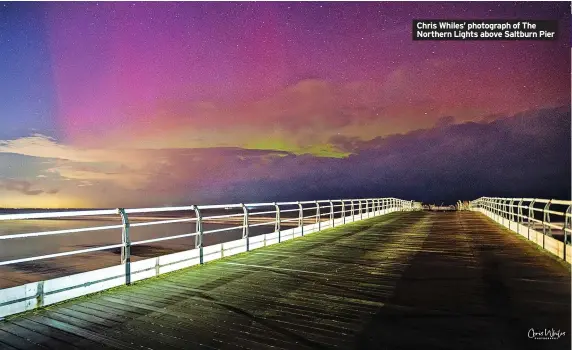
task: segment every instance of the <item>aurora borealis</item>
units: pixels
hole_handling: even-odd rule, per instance
[[[22,3],[0,2],[0,207],[114,207],[157,206],[181,204],[389,196],[430,201],[472,199],[482,195],[532,196],[570,198],[570,3],[457,2],[453,3],[302,3],[296,2],[208,3],[142,2]],[[417,19],[507,18],[558,19],[560,26],[559,40],[549,42],[519,41],[416,42],[411,39],[411,21]]]

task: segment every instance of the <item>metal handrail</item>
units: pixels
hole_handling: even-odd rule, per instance
[[[67,218],[93,216],[110,216],[121,220],[121,224],[70,229],[4,235],[0,235],[0,242],[13,239],[26,239],[35,237],[112,229],[122,229],[122,243],[91,248],[10,260],[0,262],[0,266],[98,251],[117,248],[122,248],[121,262],[128,265],[130,257],[130,246],[196,236],[196,247],[201,249],[201,264],[202,262],[203,235],[239,229],[243,229],[243,238],[249,239],[248,228],[267,225],[275,225],[275,232],[280,233],[280,222],[298,221],[298,227],[302,227],[302,236],[305,223],[304,219],[315,218],[318,230],[321,230],[322,221],[327,218],[333,228],[336,218],[336,214],[340,214],[344,224],[346,216],[371,217],[370,213],[378,212],[389,209],[408,210],[413,209],[413,202],[395,198],[370,198],[366,199],[347,199],[289,202],[210,205],[197,205],[172,207],[90,210],[6,214],[0,215],[0,223],[10,221]],[[138,241],[133,241],[129,234],[129,229],[133,227],[177,223],[183,222],[196,222],[195,232]],[[134,223],[130,222],[130,215],[135,214],[164,213],[167,212],[187,212],[195,217],[158,220]],[[213,219],[235,218],[243,218],[241,225],[209,230],[203,230],[203,223]],[[249,216],[265,214],[275,214],[275,218],[271,221],[253,224],[249,224]],[[242,209],[242,213],[237,213],[222,215],[205,216],[204,211],[217,210],[238,210]],[[279,213],[298,212],[298,218],[281,218]],[[251,212],[252,208],[265,208],[275,208],[259,212]],[[281,209],[281,207],[298,205],[297,209]],[[304,215],[304,210],[313,210],[314,215]],[[341,207],[341,211],[334,211],[334,207]]]

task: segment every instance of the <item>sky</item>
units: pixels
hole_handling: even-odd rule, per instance
[[[245,2],[225,3],[129,2],[33,3],[0,2],[0,208],[128,207],[393,196],[406,199],[449,203],[489,196],[570,198],[570,3],[560,2],[430,2],[343,2]],[[412,19],[558,19],[559,39],[555,41],[412,41]]]

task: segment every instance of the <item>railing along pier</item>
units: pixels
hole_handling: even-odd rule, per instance
[[[396,211],[413,209],[413,202],[394,198],[369,198],[365,199],[352,199],[213,205],[195,205],[174,207],[68,211],[8,214],[0,215],[0,226],[3,222],[25,220],[62,219],[93,217],[105,217],[118,219],[118,224],[25,233],[0,235],[0,244],[10,240],[32,239],[47,236],[63,236],[81,232],[93,232],[115,229],[121,229],[120,243],[34,256],[30,256],[0,261],[1,266],[56,258],[121,248],[121,257],[119,265],[0,290],[0,317],[17,313],[121,285],[126,284],[172,271],[274,244],[332,227]],[[194,236],[194,249],[136,261],[132,259],[132,247]],[[176,223],[194,223],[194,229],[187,233],[147,239],[138,239],[132,228],[156,225],[167,225]],[[242,230],[241,239],[205,245],[205,236],[234,230]],[[149,214],[163,215],[170,214],[178,217],[161,218],[137,222],[137,216]],[[273,232],[252,236],[252,229],[263,226],[275,227]],[[204,229],[209,220],[228,223],[223,228]],[[227,211],[238,211],[230,214],[220,214]],[[294,226],[285,230],[284,226]]]
[[[529,198],[482,197],[470,202],[470,210],[479,211],[498,223],[530,240],[551,253],[568,262],[572,259],[572,249],[570,236],[572,232],[572,201],[568,200]]]

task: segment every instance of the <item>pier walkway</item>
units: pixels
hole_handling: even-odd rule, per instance
[[[569,266],[515,233],[503,228],[480,213],[462,212],[397,212],[349,224],[246,253],[215,261],[37,310],[10,317],[0,322],[0,349],[245,349],[544,349],[570,349],[571,284]],[[559,339],[543,339],[538,333],[547,330],[565,332]]]

